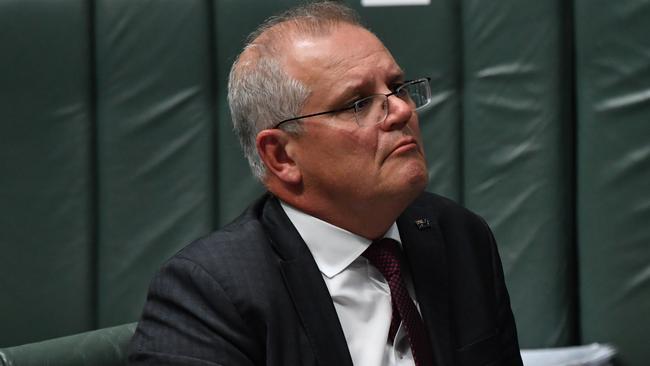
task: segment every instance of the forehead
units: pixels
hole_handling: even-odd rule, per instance
[[[286,40],[284,58],[283,62],[288,74],[304,83],[313,91],[320,88],[330,88],[337,84],[344,84],[351,88],[380,83],[386,83],[390,80],[401,78],[403,72],[390,53],[378,38],[366,29],[346,23],[342,23],[334,26],[326,33],[319,35],[308,35],[294,34]]]

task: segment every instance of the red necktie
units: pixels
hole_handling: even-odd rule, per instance
[[[388,282],[391,294],[393,313],[389,334],[389,338],[392,342],[401,320],[404,324],[413,356],[416,366],[433,366],[433,360],[432,351],[424,324],[416,307],[410,297],[401,274],[400,265],[400,259],[401,251],[396,241],[387,237],[372,243],[362,255],[368,259],[382,274]]]

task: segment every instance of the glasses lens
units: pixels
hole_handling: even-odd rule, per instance
[[[376,94],[362,99],[356,102],[354,106],[354,112],[358,126],[367,126],[383,122],[386,118],[388,114],[388,96],[380,94]],[[428,79],[419,79],[408,83],[401,86],[394,94],[407,103],[416,111],[421,109],[430,103],[431,99],[431,92]]]
[[[373,95],[355,102],[355,114],[357,119],[357,123],[361,126],[366,126],[382,122],[387,117],[387,97],[384,95]]]
[[[418,80],[403,86],[399,93],[400,97],[404,99],[407,103],[411,104],[414,110],[418,110],[424,107],[430,102],[431,98],[431,93],[427,78]]]

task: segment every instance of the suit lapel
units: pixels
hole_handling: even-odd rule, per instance
[[[444,242],[441,231],[433,215],[435,214],[430,207],[412,206],[398,218],[397,222],[407,261],[410,267],[417,298],[423,318],[431,339],[436,365],[451,365],[453,361],[451,353],[450,314],[448,295],[448,275]]]
[[[315,357],[319,364],[330,365],[353,366],[343,331],[330,296],[321,274],[308,248],[282,209],[276,198],[271,198],[266,201],[262,216],[262,220],[271,239],[272,245],[281,257],[280,264],[283,277],[307,336],[312,346]]]

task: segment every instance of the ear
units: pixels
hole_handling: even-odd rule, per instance
[[[287,151],[289,146],[293,141],[287,133],[278,129],[261,130],[256,137],[256,145],[259,155],[266,166],[268,173],[273,175],[283,182],[290,184],[299,184],[302,179],[300,169]]]

